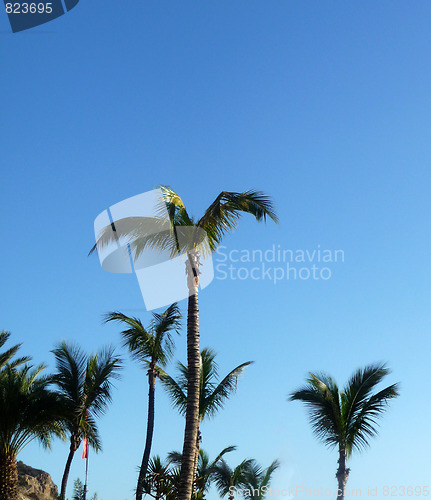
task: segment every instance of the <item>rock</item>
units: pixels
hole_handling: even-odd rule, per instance
[[[58,492],[57,487],[53,482],[50,475],[46,471],[35,469],[22,463],[20,460],[17,464],[18,468],[19,496],[19,500],[58,500]]]

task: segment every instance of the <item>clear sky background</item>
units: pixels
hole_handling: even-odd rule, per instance
[[[229,444],[239,448],[227,458],[231,466],[250,456],[267,466],[275,457],[282,461],[272,487],[336,488],[337,454],[315,441],[301,403],[287,403],[287,394],[303,384],[309,370],[329,371],[342,385],[356,368],[375,361],[387,361],[393,372],[386,383],[401,381],[401,395],[382,420],[381,431],[369,450],[352,458],[348,488],[378,488],[378,498],[383,498],[383,486],[431,486],[431,444],[429,418],[430,301],[431,5],[428,1],[256,1],[252,0],[112,2],[83,0],[69,14],[34,30],[12,35],[5,12],[0,16],[1,112],[1,318],[0,327],[11,331],[13,342],[25,342],[22,351],[53,369],[52,347],[62,339],[75,340],[89,352],[107,344],[120,345],[119,327],[102,325],[102,314],[116,309],[149,322],[135,276],[104,273],[96,256],[86,257],[94,241],[93,220],[107,206],[165,183],[179,191],[191,212],[199,216],[221,190],[261,189],[275,198],[281,225],[262,225],[244,217],[237,232],[224,240],[228,249],[268,249],[277,244],[284,249],[343,249],[345,261],[331,264],[330,280],[285,280],[274,285],[270,280],[216,280],[201,293],[201,345],[216,349],[222,375],[245,360],[255,361],[238,383],[238,391],[218,416],[202,426],[203,446],[212,457]],[[147,393],[145,372],[128,359],[112,405],[100,422],[104,453],[90,456],[90,490],[104,500],[131,500],[145,440]],[[169,450],[181,449],[184,423],[158,386],[153,452],[165,456]],[[33,443],[18,457],[31,466],[47,470],[59,485],[69,446],[56,440],[50,453]],[[71,497],[73,479],[84,476],[84,463],[78,451],[71,470],[68,492]],[[185,361],[185,333],[177,341],[176,358]]]

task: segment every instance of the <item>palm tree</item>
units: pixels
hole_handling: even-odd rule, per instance
[[[40,365],[34,368],[28,365],[18,368],[6,365],[0,373],[0,500],[16,500],[18,496],[18,483],[17,456],[24,447],[36,438],[45,448],[50,448],[52,435],[65,438],[61,400],[58,394],[48,389],[52,381],[51,377],[40,375],[46,366]]]
[[[210,418],[216,414],[223,406],[225,402],[236,389],[238,377],[243,373],[246,367],[252,363],[252,361],[245,362],[235,368],[230,372],[218,383],[218,366],[215,360],[216,354],[211,348],[204,348],[201,352],[200,358],[201,362],[200,377],[199,402],[199,423],[203,421],[206,417]],[[187,366],[178,362],[179,378],[176,380],[166,374],[162,374],[162,383],[168,392],[175,407],[177,407],[181,415],[186,415],[187,410],[189,371]],[[198,460],[201,436],[198,426],[198,433],[196,443],[194,462],[194,472],[196,472],[197,460]]]
[[[176,500],[179,486],[179,466],[175,464],[172,468],[173,461],[169,458],[167,462],[162,461],[159,455],[155,455],[149,462],[147,470],[147,475],[143,484],[145,494],[150,496],[157,500],[164,498],[166,500]]]
[[[160,367],[165,367],[173,352],[174,344],[171,334],[172,330],[178,331],[180,325],[181,315],[177,303],[173,304],[161,314],[153,313],[153,320],[146,330],[139,319],[126,316],[119,312],[113,312],[106,315],[106,322],[115,321],[129,327],[121,332],[124,342],[124,346],[128,348],[133,358],[142,363],[147,369],[149,391],[146,441],[136,489],[136,500],[141,500],[143,492],[143,482],[146,476],[151,450],[154,426],[155,408],[155,388],[156,380],[159,375]]]
[[[233,469],[222,459],[215,468],[214,477],[215,485],[221,497],[228,496],[228,500],[234,500],[236,492],[239,489],[247,488],[251,467],[252,468],[255,462],[253,459],[248,459],[243,461]]]
[[[199,456],[197,465],[196,480],[196,499],[204,500],[207,492],[213,479],[217,466],[220,462],[225,454],[236,450],[236,446],[230,446],[225,448],[218,454],[214,460],[210,461],[209,455],[202,449],[199,450]],[[174,464],[180,467],[182,460],[182,455],[178,452],[170,452],[167,458]]]
[[[278,460],[274,460],[265,470],[254,460],[247,469],[246,474],[246,479],[247,487],[252,494],[253,499],[261,500],[262,498],[266,497],[268,492],[268,488],[274,472],[280,465]]]
[[[178,500],[190,500],[192,494],[195,463],[195,450],[198,437],[199,415],[200,350],[199,343],[199,315],[198,298],[200,257],[215,252],[226,234],[234,231],[242,214],[247,213],[253,215],[257,221],[266,221],[267,216],[276,222],[278,221],[271,200],[261,192],[251,190],[241,193],[224,191],[219,194],[200,219],[195,220],[189,215],[181,198],[174,190],[168,187],[162,187],[164,209],[168,212],[169,221],[165,218],[131,217],[119,220],[105,227],[91,251],[122,238],[130,239],[129,246],[136,260],[146,247],[170,251],[173,257],[181,255],[185,258],[188,292],[187,341],[187,361],[189,369],[189,380],[181,475],[181,485]],[[160,231],[153,231],[158,227]]]
[[[86,500],[87,494],[86,496],[85,487],[80,479],[79,478],[74,481],[74,488],[73,493],[72,500]],[[97,493],[93,493],[95,494],[88,500],[98,500],[98,496]]]
[[[89,444],[96,452],[101,450],[101,444],[96,422],[97,418],[104,414],[111,400],[112,384],[112,379],[118,378],[118,373],[121,366],[120,358],[116,356],[111,348],[104,349],[93,355],[87,355],[77,346],[62,342],[52,351],[56,361],[57,372],[53,378],[66,410],[66,425],[70,440],[70,447],[62,480],[60,497],[64,500],[66,492],[67,483],[71,465],[74,455],[81,443],[83,436],[87,438]]]
[[[214,460],[210,461],[208,454],[204,450],[200,449],[199,452],[199,457],[197,465],[197,476],[196,480],[197,494],[198,498],[205,500],[206,495],[214,476],[217,466],[220,462],[225,454],[233,451],[237,448],[234,446],[230,446],[225,448],[218,454]]]
[[[309,409],[310,421],[314,432],[318,439],[331,448],[337,447],[339,455],[336,477],[338,482],[337,499],[343,500],[350,469],[346,467],[346,462],[354,450],[360,450],[368,447],[370,438],[377,434],[377,418],[381,417],[387,407],[390,400],[395,398],[399,395],[398,384],[391,385],[375,393],[375,388],[390,371],[383,363],[370,365],[358,370],[352,375],[344,389],[340,392],[336,383],[329,375],[323,374],[313,375],[311,372],[307,385],[291,394],[289,400],[296,400],[304,402]]]
[[[28,362],[32,358],[28,357],[23,357],[16,359],[11,362],[11,361],[17,352],[20,348],[22,344],[18,344],[4,352],[0,353],[0,371],[8,364],[13,368]],[[9,338],[11,334],[4,330],[0,332],[0,348],[2,348],[5,344]]]

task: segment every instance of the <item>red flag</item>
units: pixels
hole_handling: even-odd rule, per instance
[[[82,459],[87,459],[88,457],[88,446],[87,437],[84,437],[83,442],[83,450]]]

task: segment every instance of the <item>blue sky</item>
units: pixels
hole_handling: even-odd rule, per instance
[[[2,164],[2,311],[0,327],[12,331],[14,342],[24,342],[23,351],[53,368],[52,347],[62,339],[74,340],[90,351],[107,344],[119,345],[119,327],[102,325],[102,314],[116,309],[148,320],[135,276],[104,273],[95,257],[86,257],[94,241],[93,220],[107,206],[165,183],[179,191],[190,211],[198,216],[221,190],[261,189],[274,198],[281,223],[262,225],[244,217],[237,232],[224,240],[227,249],[268,249],[277,244],[286,249],[343,249],[345,261],[332,264],[330,280],[285,280],[275,285],[268,280],[216,280],[201,293],[201,345],[217,349],[221,374],[247,360],[256,361],[238,383],[238,392],[217,417],[202,426],[203,446],[213,457],[223,447],[235,443],[239,449],[228,458],[232,466],[251,456],[266,466],[277,457],[282,463],[273,480],[273,487],[335,488],[336,454],[315,441],[300,403],[286,403],[287,394],[302,384],[309,370],[327,370],[342,384],[355,368],[374,361],[387,361],[393,371],[387,382],[401,381],[401,396],[382,421],[381,432],[368,451],[353,458],[348,488],[378,488],[378,498],[383,498],[383,486],[430,486],[431,446],[428,419],[431,408],[424,384],[430,355],[430,216],[431,44],[429,33],[431,6],[427,1],[298,2],[280,1],[191,2],[187,1],[111,2],[82,0],[69,14],[34,30],[11,35],[6,14],[0,15],[2,116],[1,152]],[[105,500],[131,499],[145,438],[147,392],[145,372],[128,360],[110,409],[100,422],[104,453],[90,460],[90,489]],[[154,454],[181,448],[184,423],[158,387]],[[33,443],[19,456],[25,463],[47,470],[59,485],[69,446],[56,440],[50,453]],[[74,478],[83,476],[84,464],[77,454],[70,474],[69,493]],[[185,334],[178,338],[176,357],[185,361]]]

